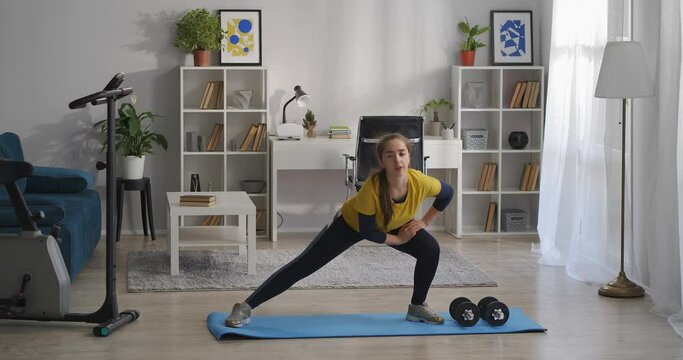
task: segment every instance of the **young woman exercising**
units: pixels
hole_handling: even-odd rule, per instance
[[[453,195],[453,189],[447,184],[410,168],[411,143],[400,134],[390,134],[383,137],[376,146],[379,160],[379,171],[367,178],[358,193],[343,204],[339,216],[297,257],[272,275],[242,303],[235,304],[231,314],[224,322],[227,327],[241,327],[251,321],[251,310],[283,292],[300,280],[312,274],[353,245],[364,239],[387,245],[416,258],[413,293],[406,317],[410,321],[417,321],[433,324],[443,324],[444,318],[429,308],[425,301],[438,265],[440,250],[437,240],[424,229],[448,205]],[[426,197],[436,197],[432,206],[420,220],[413,218]]]

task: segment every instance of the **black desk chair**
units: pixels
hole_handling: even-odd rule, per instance
[[[141,179],[124,179],[119,176],[116,180],[117,220],[117,224],[116,241],[119,241],[121,230],[123,202],[123,191],[140,191],[141,214],[142,216],[144,236],[148,236],[148,218],[149,220],[149,229],[151,233],[152,240],[156,240],[154,225],[151,192],[151,184],[148,177],[144,177]]]
[[[411,154],[411,167],[425,173],[427,172],[426,162],[429,157],[423,155],[424,140],[423,117],[419,116],[362,116],[359,121],[357,135],[356,152],[355,157],[345,153],[345,184],[347,188],[347,200],[352,190],[358,191],[365,180],[378,166],[376,147],[382,136],[392,133],[398,133],[409,139],[413,146],[413,150]],[[348,168],[351,161],[352,169]]]

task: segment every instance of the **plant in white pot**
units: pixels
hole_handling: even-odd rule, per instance
[[[220,43],[224,34],[222,30],[218,16],[211,14],[207,9],[201,8],[196,8],[185,13],[177,22],[177,36],[173,43],[175,47],[185,50],[186,52],[193,53],[195,66],[208,66],[210,62],[210,51],[220,49]]]
[[[160,146],[166,151],[168,147],[168,143],[166,138],[162,135],[151,130],[151,126],[155,118],[162,117],[148,111],[146,112],[138,113],[134,106],[135,100],[131,103],[122,103],[118,110],[118,116],[115,123],[115,150],[124,157],[121,166],[123,179],[139,179],[143,178],[145,154],[153,154],[153,149],[155,144]],[[101,120],[93,125],[101,135],[102,141],[102,147],[101,151],[107,151],[106,137],[107,131],[107,120]]]

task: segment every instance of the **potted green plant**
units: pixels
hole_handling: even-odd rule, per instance
[[[316,135],[315,129],[317,121],[315,120],[315,116],[313,112],[309,109],[302,120],[303,126],[307,131],[307,137],[308,137],[312,138],[317,136]]]
[[[167,139],[162,135],[151,130],[151,126],[155,118],[162,117],[148,111],[140,113],[134,108],[134,101],[131,103],[122,103],[118,110],[118,116],[115,121],[115,150],[123,156],[122,167],[122,177],[125,179],[139,179],[143,177],[145,154],[153,154],[154,145],[159,145],[166,151],[168,147]],[[102,147],[101,151],[107,151],[107,144],[106,140],[108,124],[106,119],[94,123],[94,128],[100,133],[102,141]]]
[[[219,49],[223,33],[220,24],[219,18],[203,8],[198,8],[189,11],[180,18],[177,23],[177,35],[173,45],[189,53],[193,53],[195,66],[209,66],[210,51]]]
[[[481,27],[478,24],[471,27],[466,17],[464,21],[458,24],[460,30],[467,36],[466,40],[462,42],[462,49],[460,54],[461,60],[461,64],[464,66],[473,66],[476,53],[476,49],[486,46],[485,44],[475,39],[475,37],[484,33],[490,29],[489,25]]]
[[[438,113],[442,108],[446,108],[453,109],[453,104],[449,100],[442,98],[438,99],[433,99],[429,101],[420,107],[420,115],[426,112],[430,112],[433,114],[432,121],[426,124],[426,133],[433,136],[441,136],[440,132],[443,125],[439,118]]]

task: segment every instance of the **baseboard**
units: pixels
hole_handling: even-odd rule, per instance
[[[306,227],[289,227],[284,229],[282,228],[278,229],[278,233],[315,233],[319,232],[322,228]],[[446,231],[446,227],[444,226],[431,226],[427,229],[430,231]]]
[[[124,230],[122,229],[121,231],[121,235],[144,235],[144,233],[143,229]],[[166,235],[168,230],[164,229],[155,229],[155,235]],[[106,230],[102,230],[101,233],[102,236],[106,235]]]

